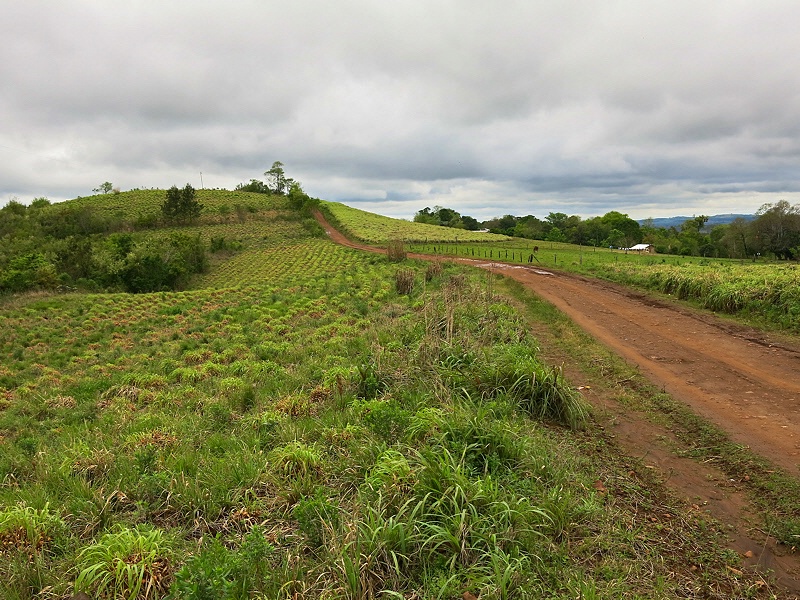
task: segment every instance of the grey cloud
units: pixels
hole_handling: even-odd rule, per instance
[[[85,193],[107,178],[124,187],[169,185],[195,177],[202,169],[208,185],[229,187],[262,174],[273,160],[281,160],[310,193],[325,198],[368,202],[378,212],[409,217],[419,208],[439,204],[479,211],[481,216],[550,210],[589,215],[621,208],[639,217],[698,212],[749,212],[768,199],[796,192],[800,146],[800,82],[793,71],[800,40],[794,30],[800,10],[794,3],[774,1],[755,4],[676,2],[665,3],[556,1],[487,3],[453,1],[378,3],[366,0],[281,2],[248,0],[227,5],[211,2],[54,3],[38,1],[9,4],[0,27],[4,42],[0,95],[0,200],[46,194],[58,200]]]

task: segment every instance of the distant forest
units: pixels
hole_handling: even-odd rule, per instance
[[[752,219],[739,216],[729,223],[710,226],[708,216],[702,215],[686,219],[677,226],[657,227],[652,219],[640,224],[625,214],[615,211],[587,219],[559,212],[550,212],[543,220],[532,215],[522,216],[506,215],[481,222],[470,216],[460,214],[455,210],[438,206],[419,210],[414,217],[415,222],[472,230],[486,229],[492,232],[516,237],[593,246],[623,248],[640,243],[652,244],[657,252],[663,254],[725,258],[750,258],[760,256],[770,256],[780,259],[793,260],[800,257],[800,205],[782,201],[764,204]]]

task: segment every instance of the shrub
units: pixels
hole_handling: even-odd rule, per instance
[[[363,419],[367,426],[383,439],[389,441],[393,441],[404,435],[411,422],[411,413],[403,408],[394,400],[386,401],[372,401],[367,404],[368,412],[364,415]]]

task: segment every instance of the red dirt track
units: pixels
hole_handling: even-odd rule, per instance
[[[630,364],[635,365],[648,380],[726,432],[732,441],[748,447],[794,477],[800,476],[800,344],[670,302],[658,300],[622,286],[548,269],[466,259],[454,259],[515,279],[570,317],[575,323]],[[773,570],[780,584],[787,589],[800,592],[800,562],[793,556],[779,556],[787,552],[753,531],[746,515],[748,501],[722,473],[695,461],[676,456],[656,440],[666,432],[609,404],[614,402],[588,395],[588,399],[615,413],[610,426],[625,451],[643,458],[661,471],[670,486],[690,500],[706,507],[714,516],[731,525],[732,545],[742,554],[754,557],[746,563],[763,565]],[[375,252],[386,251],[347,240],[317,212],[316,216],[332,240],[342,245]],[[432,259],[428,256],[409,255],[414,258]]]

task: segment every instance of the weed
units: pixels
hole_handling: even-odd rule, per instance
[[[260,527],[254,527],[245,537],[238,550],[228,549],[217,536],[204,544],[201,551],[197,555],[190,557],[182,568],[175,573],[175,580],[172,586],[170,598],[185,600],[246,600],[254,592],[277,592],[271,584],[275,581],[268,561],[274,552],[274,547],[265,540],[263,532]]]
[[[310,545],[315,548],[322,546],[326,540],[331,538],[339,526],[339,508],[327,498],[323,489],[318,487],[313,497],[305,498],[298,502],[293,511],[293,516],[297,521],[301,531],[305,534]]]
[[[425,281],[430,282],[441,275],[443,271],[442,263],[438,260],[436,261],[430,262],[426,268],[425,275]]]
[[[78,565],[79,573],[75,583],[76,590],[94,593],[100,597],[110,595],[115,598],[123,598],[127,600],[158,598],[164,595],[171,584],[172,572],[170,561],[172,554],[170,543],[160,530],[142,526],[132,529],[120,526],[112,532],[104,534],[98,542],[85,548],[78,556]]]

